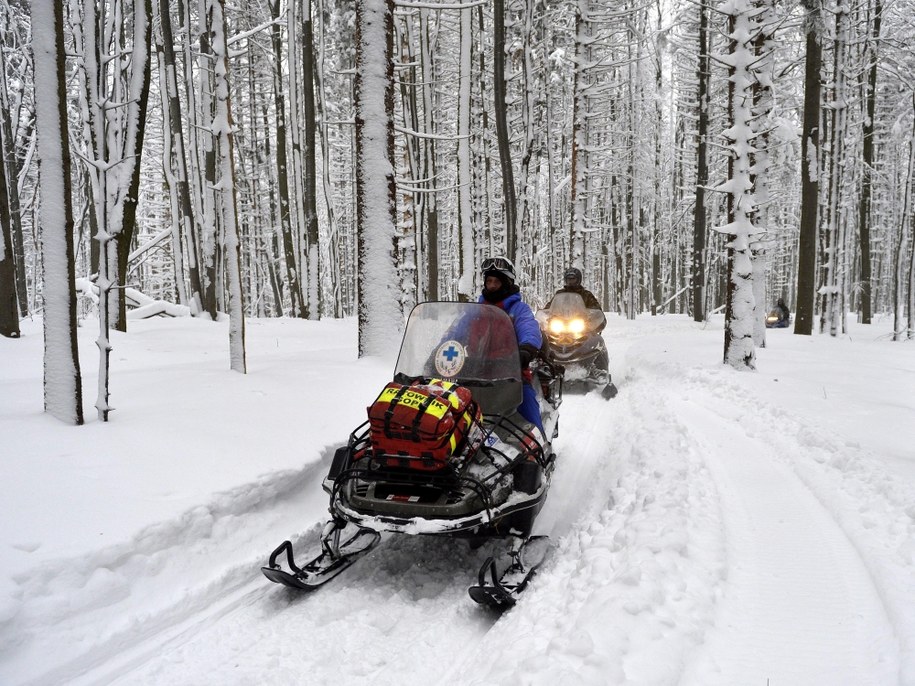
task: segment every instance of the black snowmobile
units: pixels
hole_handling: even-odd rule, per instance
[[[783,310],[777,307],[768,313],[765,322],[766,328],[786,328],[790,326],[790,316],[786,316]]]
[[[586,308],[582,297],[576,293],[560,292],[555,295],[548,308],[540,310],[535,314],[553,360],[565,368],[565,384],[570,388],[582,387],[588,390],[599,389],[604,398],[614,398],[618,392],[610,377],[608,352],[601,333],[606,325],[606,319],[602,310]]]
[[[510,566],[500,575],[493,557],[486,560],[479,573],[479,584],[470,588],[470,596],[477,602],[500,608],[510,607],[527,584],[546,550],[543,537],[530,537],[534,520],[545,502],[556,458],[550,443],[557,434],[559,408],[562,397],[562,369],[543,359],[534,360],[528,370],[522,370],[512,321],[504,311],[488,304],[438,302],[416,305],[409,318],[393,378],[368,409],[368,420],[352,433],[346,446],[337,449],[323,487],[330,495],[330,517],[321,536],[321,553],[302,566],[297,566],[289,540],[274,550],[262,572],[272,581],[308,591],[328,581],[378,544],[381,532],[466,537],[474,547],[492,537],[511,538]],[[537,390],[546,436],[517,412],[525,380]]]

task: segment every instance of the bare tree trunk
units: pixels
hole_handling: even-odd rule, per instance
[[[653,180],[653,213],[650,244],[651,266],[651,300],[650,311],[653,316],[657,314],[662,302],[663,297],[661,249],[661,214],[662,200],[665,196],[663,191],[664,185],[662,179],[662,148],[661,137],[664,130],[663,121],[663,105],[661,97],[657,97],[655,102],[654,125],[655,147],[654,151]],[[661,55],[657,54],[653,58],[655,70],[655,87],[658,94],[663,93],[663,72]],[[657,25],[662,26],[662,14],[660,1],[657,6]]]
[[[70,170],[70,150],[67,131],[67,103],[63,13],[62,2],[32,2],[31,11],[34,53],[36,112],[38,132],[41,200],[40,211],[44,273],[44,409],[58,419],[76,425],[83,424],[81,376],[77,345],[75,279]]]
[[[458,286],[458,299],[467,303],[474,298],[475,248],[472,195],[473,191],[471,153],[471,82],[472,60],[472,14],[468,11],[463,11],[460,18],[460,44],[459,61],[460,77],[457,98],[457,154],[456,165],[458,204],[457,215],[459,275]],[[430,253],[437,250],[438,246],[430,242]]]
[[[827,178],[827,196],[824,209],[825,215],[825,242],[823,304],[821,315],[821,332],[828,329],[831,336],[836,336],[843,318],[840,282],[842,278],[844,255],[844,242],[842,238],[840,211],[840,200],[843,190],[846,126],[845,52],[848,39],[847,12],[843,5],[839,5],[835,13],[836,30],[833,45],[833,93],[829,116],[831,123],[829,134],[829,174]]]
[[[20,334],[16,289],[15,267],[12,238],[10,210],[8,200],[10,196],[7,178],[5,154],[0,159],[0,335],[11,338],[18,338]],[[0,151],[5,151],[7,147],[5,143],[7,126],[0,129]]]
[[[801,166],[802,184],[800,230],[797,282],[797,304],[794,334],[812,335],[815,312],[817,229],[819,205],[819,183],[818,178],[820,126],[820,71],[822,59],[820,40],[820,0],[802,0],[807,11],[806,22],[806,46],[804,115],[801,145]]]
[[[159,86],[165,123],[162,129],[165,137],[163,148],[163,167],[166,181],[168,185],[173,227],[172,245],[174,254],[175,272],[179,303],[189,305],[193,315],[199,313],[201,302],[199,295],[202,288],[197,262],[196,233],[194,222],[194,209],[191,201],[188,183],[186,154],[182,127],[181,106],[178,90],[173,32],[168,0],[155,0],[157,4],[154,10],[159,19],[155,42],[159,60]],[[186,291],[184,265],[185,258],[188,265],[188,280],[190,284],[190,295]],[[185,251],[185,242],[189,246]]]
[[[913,120],[913,136],[909,142],[908,165],[904,183],[903,204],[899,219],[899,228],[893,250],[893,276],[892,283],[893,295],[893,341],[902,341],[904,328],[901,321],[906,304],[911,301],[911,294],[909,300],[904,303],[905,282],[903,278],[905,259],[906,229],[908,224],[910,232],[915,233],[915,196],[915,135],[915,120]],[[912,328],[911,320],[912,312],[909,307],[907,328],[910,332]],[[913,93],[913,111],[915,111],[915,93]]]
[[[766,236],[769,232],[769,205],[771,198],[769,191],[770,141],[770,121],[773,105],[772,85],[773,77],[773,40],[774,29],[771,16],[772,8],[769,0],[758,0],[757,33],[753,43],[755,58],[753,72],[756,77],[753,86],[753,114],[757,135],[751,160],[753,172],[751,178],[756,205],[753,217],[754,234],[751,240],[751,254],[753,273],[753,290],[755,306],[753,339],[756,347],[766,347],[766,329],[765,325],[767,292],[766,265]]]
[[[692,304],[694,321],[701,322],[705,320],[706,285],[706,243],[707,229],[706,224],[705,191],[708,181],[708,171],[707,150],[709,123],[709,93],[708,84],[710,76],[710,69],[708,15],[709,10],[704,0],[698,5],[699,17],[699,48],[697,78],[698,119],[697,138],[697,161],[694,210],[693,215],[692,280]]]
[[[18,189],[18,165],[14,154],[13,135],[5,64],[0,70],[0,229],[3,233],[0,237],[0,336],[19,337],[19,311],[24,317],[29,312],[23,264],[21,214]],[[17,271],[22,273],[21,279]]]
[[[121,228],[116,237],[117,283],[126,287],[128,260],[136,228],[136,211],[140,193],[141,159],[145,129],[151,73],[151,34],[152,13],[151,0],[134,0],[133,13],[134,36],[127,96],[129,100],[124,145],[124,159],[131,159],[131,173],[125,193],[121,194],[120,200],[123,216]],[[123,288],[118,288],[116,330],[127,331],[126,302]]]
[[[727,280],[724,349],[724,362],[737,369],[755,369],[755,349],[753,339],[755,307],[753,293],[753,276],[749,240],[753,228],[750,217],[755,209],[750,178],[750,161],[748,152],[752,147],[752,83],[748,65],[753,61],[752,49],[737,36],[749,36],[751,8],[748,0],[738,1],[732,5],[728,29],[731,40],[729,55],[731,62],[728,83],[728,109],[730,126],[725,133],[731,153],[728,162],[728,224],[725,228],[727,235]]]
[[[513,260],[517,260],[517,203],[511,155],[506,95],[505,30],[505,13],[504,0],[494,0],[493,5],[494,24],[493,33],[493,80],[494,98],[493,109],[496,125],[497,139],[502,178],[503,200],[503,216],[505,236],[505,254]]]
[[[906,305],[907,327],[907,337],[909,341],[915,339],[915,207],[911,207],[909,214],[908,228],[909,242],[909,263],[907,279],[908,300]],[[915,118],[913,118],[913,129],[909,144],[910,148],[909,178],[909,186],[915,185],[915,147]],[[912,111],[915,115],[915,90],[912,94]]]
[[[307,293],[305,303],[305,316],[310,319],[318,319],[321,311],[321,301],[319,287],[319,247],[316,176],[316,139],[315,84],[314,41],[311,0],[307,0],[303,4],[304,21],[303,54],[304,143],[303,148],[304,159],[305,225],[304,257],[303,266],[305,270],[307,282]]]
[[[213,320],[217,320],[222,293],[219,288],[218,271],[221,258],[219,239],[222,230],[221,215],[217,210],[216,191],[217,175],[215,143],[214,137],[210,131],[214,109],[213,90],[211,30],[207,23],[209,17],[208,4],[211,0],[198,0],[199,49],[197,59],[200,81],[198,86],[199,100],[199,110],[195,115],[199,127],[198,142],[199,148],[195,151],[196,169],[200,179],[199,187],[202,210],[200,245],[205,288],[204,293],[205,308]],[[188,18],[187,25],[190,32],[190,22]]]
[[[334,256],[338,253],[340,241],[337,218],[334,206],[333,187],[331,176],[331,149],[332,145],[327,118],[328,112],[324,75],[324,59],[325,53],[324,4],[323,0],[317,0],[317,10],[316,14],[319,25],[317,51],[317,63],[315,73],[316,83],[316,105],[319,112],[320,123],[319,132],[321,141],[322,167],[322,190],[325,201],[325,228],[327,237],[325,255],[328,264],[336,264]],[[341,317],[343,310],[343,298],[335,297],[333,301],[333,314]],[[332,286],[341,280],[341,275],[335,270],[328,270]]]
[[[277,187],[279,202],[279,230],[282,237],[284,259],[292,314],[297,317],[305,317],[304,299],[301,287],[295,248],[290,221],[289,173],[287,155],[287,138],[285,88],[282,79],[282,66],[285,61],[282,54],[282,40],[279,23],[280,13],[280,0],[273,0],[268,3],[273,21],[271,30],[274,64],[273,92],[276,121],[276,143]]]
[[[396,346],[402,320],[395,256],[396,206],[396,186],[394,176],[393,81],[393,0],[357,0],[356,7],[357,38],[355,80],[356,197],[357,213],[359,356],[386,354]]]
[[[228,48],[223,0],[207,0],[207,26],[210,33],[213,63],[213,83],[214,111],[210,132],[215,138],[214,149],[215,155],[217,200],[224,236],[223,240],[225,263],[225,285],[228,296],[230,367],[235,372],[246,373],[244,304],[241,277],[240,246],[238,227],[235,177],[228,61]]]
[[[440,299],[439,286],[440,274],[439,217],[437,193],[432,191],[423,198],[423,207],[426,213],[426,230],[425,243],[427,247],[425,269],[425,298],[434,301]],[[423,82],[422,89],[424,130],[430,133],[434,132],[433,109],[434,71],[433,67],[429,21],[429,10],[420,8],[420,38]],[[466,69],[468,81],[468,92],[466,98],[470,99],[469,83],[472,57],[472,10],[469,8],[461,12],[461,74]],[[431,137],[422,141],[423,149],[423,179],[430,180],[423,183],[430,190],[434,187],[438,169],[435,140]],[[467,39],[469,52],[466,56],[467,64],[464,64],[464,36],[465,26],[468,33]],[[466,220],[472,224],[472,212],[466,216]],[[419,250],[418,255],[424,254]],[[421,287],[420,298],[423,292]]]
[[[581,14],[590,6],[586,2],[576,5],[575,24],[575,61],[572,94],[573,102],[570,165],[570,197],[571,219],[569,255],[571,264],[581,264],[584,256],[584,243],[585,189],[588,161],[587,128],[586,123],[588,104],[584,91],[587,85],[587,79],[585,70],[590,54],[589,42],[586,35],[587,29],[586,18]]]
[[[858,207],[859,213],[858,219],[861,268],[861,323],[870,324],[872,319],[872,284],[870,238],[871,202],[874,168],[874,144],[876,101],[878,68],[877,61],[877,52],[880,39],[882,15],[882,0],[874,0],[870,35],[865,50],[865,57],[868,63],[867,82],[865,90],[865,105],[866,111],[862,125],[862,161],[861,194]]]

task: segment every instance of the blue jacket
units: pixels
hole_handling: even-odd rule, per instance
[[[509,315],[513,322],[519,346],[527,344],[539,349],[542,344],[542,336],[540,328],[529,305],[522,300],[520,294],[516,293],[510,295],[495,305],[501,308]],[[477,302],[486,302],[481,294]]]

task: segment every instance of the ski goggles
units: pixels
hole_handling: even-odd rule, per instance
[[[494,258],[487,258],[482,262],[481,271],[484,272],[492,270],[511,272],[513,273],[515,267],[505,258],[498,257]]]

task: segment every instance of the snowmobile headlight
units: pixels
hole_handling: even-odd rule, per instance
[[[565,322],[561,319],[557,318],[552,318],[549,323],[549,329],[551,333],[556,334],[561,334],[566,330],[566,326]]]
[[[579,335],[583,333],[586,327],[584,319],[577,318],[572,320],[568,324],[568,328],[570,332],[576,335]]]

